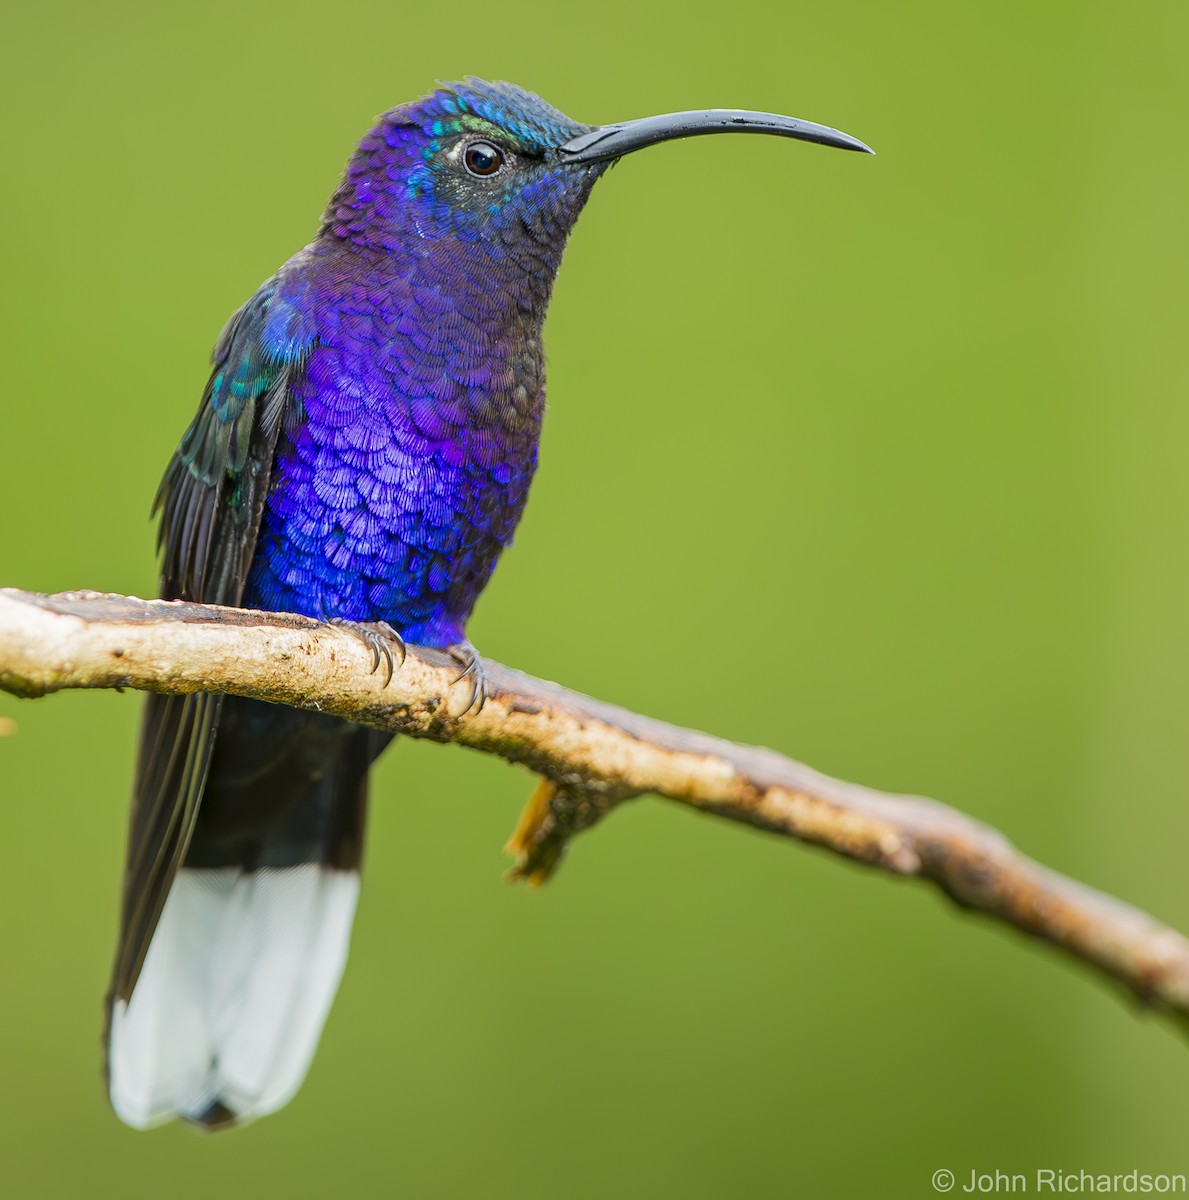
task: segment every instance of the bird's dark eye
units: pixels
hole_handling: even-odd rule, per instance
[[[483,141],[476,141],[467,146],[463,156],[464,164],[470,174],[480,177],[489,177],[497,173],[503,165],[505,160],[503,152],[493,144]]]

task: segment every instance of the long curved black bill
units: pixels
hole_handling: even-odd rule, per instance
[[[673,113],[602,126],[574,138],[559,148],[561,159],[567,163],[596,163],[618,158],[628,153],[672,139],[723,133],[751,133],[788,137],[857,152],[874,153],[866,144],[847,134],[829,127],[792,117],[744,110],[714,109]]]

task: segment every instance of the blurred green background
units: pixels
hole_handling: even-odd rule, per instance
[[[308,237],[349,151],[377,111],[465,73],[513,79],[591,122],[718,104],[789,112],[847,129],[877,147],[875,160],[753,137],[673,144],[628,159],[599,186],[570,246],[548,325],[551,409],[530,511],[470,630],[487,655],[649,714],[785,751],[844,778],[940,797],[1001,828],[1031,854],[1189,929],[1184,833],[1189,661],[1189,416],[1184,381],[1189,175],[1184,58],[1189,6],[1168,3],[786,4],[417,5],[46,3],[7,12],[0,77],[3,417],[0,426],[0,584],[153,593],[155,573],[147,504],[206,378],[207,353],[227,314]],[[28,705],[0,698],[20,732],[0,743],[0,1191],[11,1196],[373,1195],[529,1197],[928,1196],[934,1169],[1188,1171],[1189,1051],[1163,1026],[1046,950],[955,911],[931,892],[646,799],[578,842],[556,883],[536,894],[501,883],[501,848],[532,782],[494,759],[404,741],[378,770],[364,893],[346,979],[307,1083],[287,1110],[227,1138],[124,1130],[107,1109],[100,1078],[100,1007],[112,948],[137,696],[75,693]]]

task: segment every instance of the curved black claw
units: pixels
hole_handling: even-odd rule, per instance
[[[456,719],[460,718],[473,710],[477,714],[483,710],[488,694],[487,680],[480,656],[474,646],[467,640],[447,648],[446,653],[464,668],[451,682],[452,686],[469,677],[471,681],[471,694],[469,702]]]
[[[373,674],[378,670],[382,661],[386,664],[385,687],[390,683],[394,673],[393,645],[398,650],[400,658],[399,665],[403,665],[406,659],[406,648],[405,643],[399,632],[389,624],[383,621],[369,623],[352,621],[340,618],[329,618],[328,623],[354,634],[372,651],[373,659],[371,670]]]

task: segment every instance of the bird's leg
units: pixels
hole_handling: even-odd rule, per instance
[[[474,709],[476,714],[482,711],[488,694],[487,680],[480,656],[474,646],[467,639],[446,648],[446,653],[463,668],[451,682],[452,686],[469,677],[471,682],[471,695],[467,706],[457,715],[459,719]]]
[[[373,653],[372,674],[379,669],[382,660],[386,665],[385,687],[390,683],[394,672],[393,646],[399,653],[401,666],[406,660],[406,648],[404,640],[396,629],[386,622],[359,622],[338,618],[330,618],[327,623],[350,632],[360,639]]]

